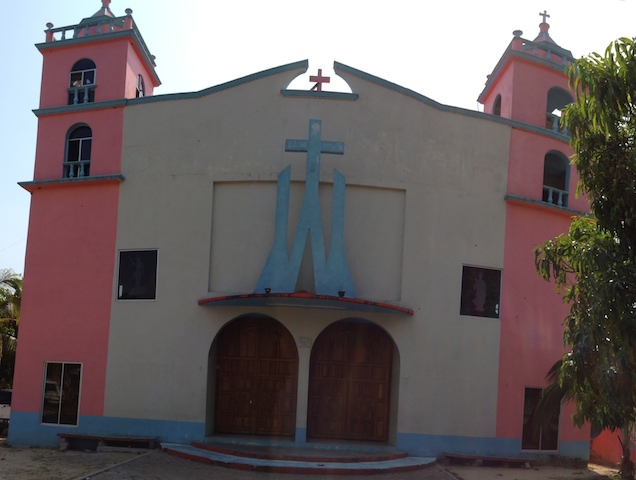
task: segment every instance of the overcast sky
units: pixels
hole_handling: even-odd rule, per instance
[[[156,57],[157,72],[163,83],[154,94],[195,91],[276,66],[305,59],[309,60],[309,74],[315,74],[319,67],[334,80],[332,68],[334,60],[406,87],[442,103],[474,110],[479,109],[476,100],[486,79],[512,38],[512,30],[522,29],[524,38],[533,40],[539,32],[540,12],[548,10],[551,37],[578,58],[594,51],[602,52],[612,40],[622,36],[636,37],[636,0],[524,0],[457,0],[453,1],[393,0],[389,2],[362,0],[226,0],[222,1],[206,0],[113,0],[110,7],[115,15],[122,16],[128,6],[150,50]],[[52,22],[57,27],[73,25],[101,8],[101,0],[5,0],[2,5],[0,99],[0,153],[1,157],[0,186],[4,199],[0,251],[0,267],[23,273],[30,195],[17,185],[18,181],[32,180],[37,122],[31,110],[38,107],[42,57],[33,44],[43,42],[46,22]],[[300,79],[294,83],[293,88],[310,88],[310,82]]]

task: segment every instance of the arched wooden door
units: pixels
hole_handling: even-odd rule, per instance
[[[294,436],[295,430],[298,360],[297,350],[293,337],[283,325],[273,319],[263,318],[243,318],[233,322],[220,332],[217,343],[217,362],[215,420],[215,432],[222,433]]]
[[[393,352],[393,341],[384,330],[373,324],[342,321],[329,326],[317,339],[312,350],[310,369],[308,417],[308,438],[318,438],[384,441],[388,441],[390,401],[390,392]]]

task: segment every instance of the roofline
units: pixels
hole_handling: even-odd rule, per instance
[[[201,98],[210,95],[270,76],[297,70],[299,75],[307,71],[308,67],[308,60],[303,60],[265,70],[218,85],[194,92],[168,94],[101,102],[32,110],[37,117],[50,115],[97,109],[124,107],[158,102]],[[403,95],[441,111],[489,121],[538,134],[568,143],[569,137],[552,131],[521,122],[486,113],[453,106],[444,105],[414,91],[378,77],[338,62],[334,62],[334,69],[337,74],[348,74]],[[294,90],[281,90],[281,95],[290,98],[296,97],[321,99],[328,99],[355,100],[359,98],[358,94],[352,94],[332,95],[327,92],[308,92],[302,95]]]
[[[349,74],[404,95],[441,111],[458,114],[465,116],[482,119],[538,134],[569,143],[569,137],[558,133],[529,124],[509,119],[486,113],[453,106],[445,105],[435,101],[430,98],[404,87],[338,62],[334,62],[334,69],[337,73],[341,72]]]

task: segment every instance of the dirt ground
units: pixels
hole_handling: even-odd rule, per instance
[[[314,480],[321,478],[356,480],[370,480],[368,475],[339,477],[308,475],[294,475],[272,474],[234,470],[212,466],[179,458],[157,450],[146,453],[122,452],[97,452],[61,451],[53,449],[14,447],[7,446],[6,440],[0,438],[0,480],[196,480],[272,480],[277,479],[302,480]],[[412,472],[372,475],[373,480],[571,480],[602,480],[613,479],[617,470],[594,466],[587,468],[563,468],[543,466],[528,469],[518,468],[485,467],[436,465],[426,469]]]

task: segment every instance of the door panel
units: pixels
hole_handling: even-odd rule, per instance
[[[262,318],[237,320],[223,329],[218,338],[217,357],[217,378],[215,424],[215,431],[219,433],[252,434],[292,436],[295,432],[295,424],[298,360],[296,346],[290,333],[278,321]]]
[[[327,328],[317,339],[312,351],[310,372],[308,419],[308,436],[315,438],[386,441],[388,437],[391,375],[393,352],[393,341],[382,329],[372,324],[348,322],[339,322]]]

